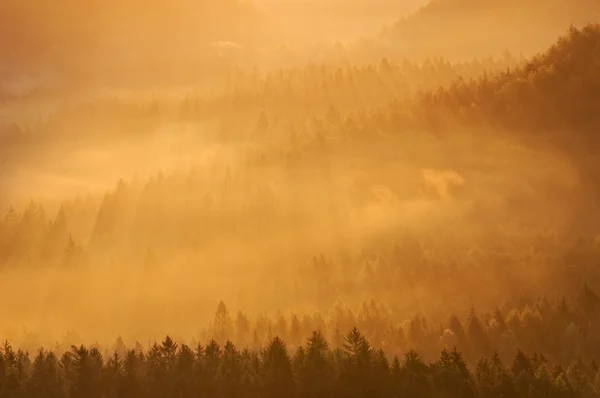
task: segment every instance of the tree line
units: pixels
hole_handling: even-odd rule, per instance
[[[123,98],[115,97],[80,99],[76,101],[64,101],[46,112],[42,109],[37,120],[15,120],[12,126],[8,117],[4,122],[3,139],[18,139],[18,135],[35,135],[36,141],[51,135],[56,139],[77,127],[86,129],[86,135],[92,125],[102,126],[104,136],[121,135],[128,130],[131,134],[135,130],[142,134],[155,124],[165,120],[185,122],[211,120],[233,111],[238,118],[249,112],[254,118],[262,108],[274,114],[274,118],[306,118],[312,116],[319,116],[332,105],[344,111],[385,105],[394,99],[410,99],[419,91],[427,91],[448,85],[461,76],[467,78],[504,71],[519,64],[519,60],[507,52],[504,57],[495,59],[490,57],[463,62],[450,63],[440,58],[428,59],[421,63],[412,62],[405,58],[401,63],[383,58],[379,64],[359,65],[319,63],[302,67],[282,68],[262,73],[237,67],[223,68],[219,78],[214,78],[209,88],[198,88],[199,94],[190,94],[174,99],[158,97],[147,98]],[[30,97],[35,100],[36,96],[34,92]]]
[[[120,267],[140,267],[150,272],[163,269],[183,250],[190,256],[185,263],[197,270],[219,269],[223,263],[200,261],[213,244],[226,237],[230,247],[252,247],[279,236],[302,238],[302,230],[327,226],[339,243],[349,239],[347,228],[355,228],[350,220],[360,217],[372,199],[372,188],[357,177],[353,185],[336,188],[336,195],[324,202],[319,198],[327,185],[339,184],[336,169],[330,168],[333,177],[322,176],[325,166],[307,170],[282,158],[271,160],[277,171],[266,172],[263,163],[271,161],[259,157],[237,167],[214,166],[168,175],[159,174],[145,181],[126,183],[122,181],[104,195],[66,200],[54,215],[42,205],[32,201],[24,210],[9,209],[0,220],[0,269],[101,269],[113,263]],[[296,299],[308,299],[330,306],[338,297],[395,297],[396,292],[435,289],[442,297],[453,297],[455,307],[469,306],[471,298],[454,285],[484,283],[492,285],[480,297],[519,293],[522,289],[532,289],[541,295],[548,292],[535,281],[542,277],[550,281],[560,281],[560,289],[574,289],[583,277],[592,285],[600,280],[593,265],[600,257],[597,239],[594,234],[577,234],[561,230],[561,220],[549,218],[539,203],[541,214],[534,213],[527,205],[493,209],[498,215],[488,215],[485,206],[480,214],[475,207],[462,221],[466,223],[458,236],[455,227],[423,226],[417,231],[399,228],[367,241],[355,250],[345,249],[345,256],[318,253],[309,243],[298,242],[297,251],[282,263],[267,261],[260,268],[279,270],[287,275],[280,281]],[[379,175],[378,180],[394,191],[426,189],[419,181],[399,180],[392,175],[387,180]],[[454,278],[455,284],[440,286],[436,282],[441,276]],[[503,220],[503,211],[512,211],[523,218]],[[500,226],[495,229],[478,220],[482,215]],[[442,206],[433,195],[434,206]],[[412,295],[407,306],[419,296]],[[310,165],[315,158],[308,158],[305,162]],[[512,228],[510,233],[501,227]]]

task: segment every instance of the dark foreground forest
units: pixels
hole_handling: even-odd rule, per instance
[[[399,357],[388,358],[383,350],[375,350],[357,328],[353,328],[338,347],[331,346],[320,332],[316,331],[293,353],[279,337],[274,337],[263,349],[241,350],[229,341],[222,346],[212,340],[205,345],[190,346],[177,344],[170,336],[146,350],[139,348],[103,355],[97,347],[75,346],[61,356],[41,348],[32,360],[27,353],[15,350],[6,342],[0,357],[0,397],[24,397],[226,397],[597,397],[599,379],[597,362],[578,361],[567,367],[550,363],[543,354],[528,355],[519,350],[509,361],[503,361],[497,351],[482,358],[470,367],[458,349],[444,349],[435,361],[425,362],[417,351],[411,350]]]

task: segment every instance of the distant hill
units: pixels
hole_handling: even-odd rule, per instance
[[[598,105],[600,101],[600,25],[594,24],[578,29],[573,27],[547,50],[534,57],[520,68],[502,73],[493,77],[488,76],[476,81],[459,81],[447,88],[424,94],[415,105],[415,111],[422,123],[427,124],[435,131],[449,131],[455,126],[472,126],[479,131],[487,131],[490,127],[507,133],[510,137],[538,150],[550,151],[569,159],[579,171],[581,178],[593,193],[596,201],[600,196],[600,178],[598,174],[600,167],[600,114]]]
[[[487,77],[471,82],[458,81],[447,89],[440,89],[434,93],[426,94],[421,100],[421,106],[443,107],[458,115],[464,115],[468,120],[470,115],[485,114],[488,119],[497,121],[510,130],[535,131],[545,130],[555,134],[559,132],[564,133],[562,145],[577,143],[589,149],[594,148],[600,154],[600,139],[596,133],[600,125],[600,113],[597,108],[600,101],[600,25],[594,24],[578,29],[573,27],[547,50],[533,57],[520,68],[502,73],[494,77]]]
[[[249,45],[264,36],[264,22],[261,15],[250,2],[239,0],[57,0],[50,2],[43,0],[4,0],[0,12],[0,70],[43,74],[66,73],[73,79],[83,70],[110,64],[116,69],[127,70],[146,69],[185,61],[209,48],[210,43],[217,41],[228,41]]]
[[[338,40],[343,41],[352,40],[360,36],[372,36],[377,34],[383,26],[393,23],[395,19],[412,13],[427,2],[427,0],[254,0],[257,7],[270,17],[283,35],[281,39],[290,42],[313,43],[317,42]]]
[[[581,26],[587,23],[594,23],[600,20],[600,1],[595,0],[431,0],[428,4],[410,16],[400,19],[381,34],[382,42],[413,55],[442,56],[449,59],[466,58],[500,53],[506,49],[514,53],[532,54],[550,46],[558,35],[562,34],[570,25]]]

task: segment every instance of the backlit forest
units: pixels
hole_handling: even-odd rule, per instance
[[[0,397],[470,397],[600,397],[600,139],[600,2],[431,0],[398,2],[321,0],[190,1],[59,1],[50,8],[44,1],[7,1],[0,6],[0,342]]]

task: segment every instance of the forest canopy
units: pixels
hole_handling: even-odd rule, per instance
[[[541,51],[548,46],[571,25],[581,27],[586,24],[597,22],[600,17],[600,6],[596,0],[574,0],[570,1],[554,0],[493,0],[489,1],[469,0],[432,0],[413,14],[401,18],[383,32],[381,38],[393,48],[415,55],[426,56],[433,53],[452,59],[462,59],[474,56],[484,56],[508,50],[529,55]]]

